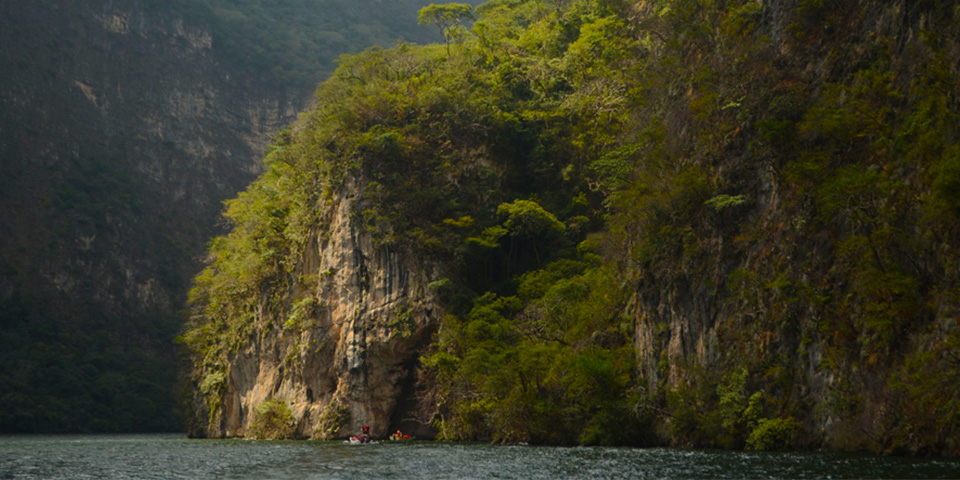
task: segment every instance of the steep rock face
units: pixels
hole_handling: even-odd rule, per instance
[[[716,444],[718,440],[695,438],[721,422],[737,423],[752,393],[763,411],[795,436],[797,445],[907,453],[957,451],[952,427],[929,412],[955,402],[942,385],[958,373],[951,353],[958,335],[956,282],[943,272],[955,265],[956,229],[917,205],[938,202],[916,172],[953,156],[949,147],[928,156],[912,153],[913,134],[899,129],[917,105],[937,96],[916,79],[930,76],[925,62],[937,63],[935,49],[954,56],[959,44],[937,33],[957,23],[957,12],[903,2],[862,5],[852,8],[817,6],[788,0],[762,2],[763,29],[775,38],[768,53],[782,69],[770,97],[761,103],[768,112],[782,109],[783,124],[796,129],[797,135],[764,138],[777,147],[729,140],[726,164],[700,165],[747,201],[703,212],[691,225],[671,264],[639,266],[632,308],[637,324],[635,347],[649,389],[671,392],[667,401],[676,412],[699,402],[714,405],[716,417],[691,421],[696,427],[676,427],[684,418],[668,419],[675,436],[666,439],[691,444]],[[850,172],[883,172],[870,182],[893,184],[885,199],[864,197],[853,185],[822,176],[855,175]],[[795,165],[817,155],[847,169],[824,170],[805,191]],[[889,102],[896,105],[876,130],[856,121],[872,109],[886,109]],[[855,138],[878,142],[859,144],[831,132],[828,121],[838,122]],[[895,155],[881,147],[885,135],[904,143]],[[833,19],[814,35],[804,30],[825,18]],[[898,189],[909,193],[911,200],[893,207]],[[888,75],[869,87],[862,86],[870,75]],[[768,127],[744,121],[736,131]],[[951,146],[954,134],[945,132],[936,140]],[[945,79],[957,74],[955,61],[943,73]],[[728,174],[746,166],[752,170],[738,177]],[[943,96],[948,103],[956,101],[956,90]],[[853,104],[863,110],[843,118]],[[889,97],[867,97],[880,90]],[[940,373],[923,372],[936,365]]]
[[[0,242],[0,307],[6,332],[16,332],[3,363],[5,370],[26,372],[63,362],[43,387],[26,377],[3,386],[2,391],[20,391],[25,397],[3,397],[4,411],[21,412],[0,422],[0,430],[174,429],[173,396],[176,357],[172,340],[177,331],[189,278],[196,272],[204,241],[219,230],[216,221],[224,199],[234,195],[262,169],[259,160],[270,137],[305,105],[309,91],[288,93],[250,81],[221,64],[213,48],[211,26],[181,9],[138,2],[79,1],[4,2],[0,9],[0,214],[4,227]],[[34,359],[18,350],[34,343],[62,346],[76,355],[69,361],[54,358]],[[148,412],[119,414],[144,407]],[[73,417],[56,412],[77,411]]]
[[[43,280],[66,295],[73,294],[70,287],[87,282],[70,269],[78,252],[118,256],[117,270],[124,272],[126,288],[117,288],[113,279],[98,282],[102,287],[95,295],[111,303],[134,302],[149,308],[177,308],[182,292],[162,292],[148,287],[167,261],[153,261],[150,248],[167,248],[171,242],[189,256],[173,268],[187,270],[198,239],[211,235],[210,220],[220,211],[220,200],[234,194],[260,171],[259,160],[273,132],[291,121],[304,104],[303,93],[290,97],[245,83],[217,65],[209,27],[179,16],[168,17],[133,4],[90,2],[34,2],[24,8],[4,6],[6,44],[21,47],[4,49],[2,157],[5,165],[4,218],[24,225],[3,243],[10,249],[34,246],[50,247],[49,255],[30,254],[24,259],[5,251],[4,262],[40,261]],[[127,208],[99,208],[101,197],[113,196]],[[33,223],[50,216],[54,227],[45,232]],[[53,245],[45,237],[62,233],[74,236]],[[11,265],[23,276],[35,265]],[[115,184],[86,185],[113,175]],[[67,212],[55,210],[61,203]]]
[[[269,401],[288,405],[295,428],[289,435],[302,438],[340,438],[358,432],[361,426],[370,424],[373,437],[384,437],[395,428],[423,436],[431,434],[430,418],[416,418],[408,407],[416,403],[411,394],[416,372],[412,369],[419,353],[435,329],[442,310],[427,284],[437,278],[436,266],[425,264],[405,248],[378,246],[370,232],[363,230],[352,213],[357,207],[356,182],[349,182],[343,189],[343,194],[321,205],[324,228],[316,232],[303,255],[297,276],[316,278],[315,286],[299,287],[292,297],[299,299],[302,315],[291,313],[285,318],[275,318],[268,313],[260,319],[256,332],[230,360],[225,390],[219,422],[190,431],[193,436],[218,437],[246,436],[258,419],[257,409]],[[198,404],[197,418],[206,418],[205,406]]]

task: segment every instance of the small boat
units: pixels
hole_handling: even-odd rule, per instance
[[[395,433],[390,435],[389,439],[392,441],[403,441],[412,440],[416,438],[415,436],[407,435],[408,434],[403,434],[399,431]]]
[[[365,440],[360,437],[356,436],[351,436],[348,440],[344,440],[343,444],[356,445],[362,445],[375,444],[379,443],[368,438]]]

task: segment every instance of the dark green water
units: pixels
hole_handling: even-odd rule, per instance
[[[428,443],[388,443],[352,446],[329,442],[284,442],[225,440],[189,440],[180,435],[86,435],[82,436],[0,436],[0,479],[443,479],[539,479],[748,478],[960,478],[960,459],[913,459],[818,453],[755,453],[666,449],[574,448]]]

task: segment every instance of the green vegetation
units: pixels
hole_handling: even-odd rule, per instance
[[[418,15],[418,23],[425,24],[435,25],[440,29],[440,33],[447,48],[448,56],[450,52],[450,42],[460,40],[467,34],[462,24],[465,20],[474,18],[471,5],[460,3],[450,3],[441,5],[431,4],[421,9]]]
[[[266,158],[268,171],[228,208],[234,232],[211,243],[212,260],[191,294],[194,316],[186,338],[195,355],[197,380],[228,367],[226,354],[266,328],[265,310],[284,319],[295,265],[322,204],[349,188],[362,194],[355,216],[381,245],[401,245],[448,266],[449,277],[432,282],[448,312],[421,363],[441,416],[436,425],[442,438],[560,444],[671,444],[770,450],[810,445],[907,452],[958,452],[955,348],[959,286],[957,182],[959,72],[948,63],[960,47],[953,37],[960,11],[939,12],[934,4],[910,7],[916,38],[876,20],[896,17],[895,6],[868,8],[856,2],[803,2],[773,21],[758,2],[576,0],[568,2],[494,0],[476,8],[476,24],[457,47],[405,45],[344,58],[334,76],[318,88],[318,102]],[[468,13],[454,4],[422,10],[421,20],[451,28],[422,12]],[[813,26],[838,17],[844,22],[813,38]]]
[[[251,425],[248,434],[251,438],[276,440],[283,439],[291,439],[294,431],[294,421],[293,416],[288,406],[284,400],[272,399],[263,403],[256,408],[254,421]]]
[[[133,350],[128,339],[145,331],[161,337],[164,322],[153,318],[108,331],[103,329],[91,332],[90,323],[120,322],[106,315],[86,317],[86,331],[75,325],[62,325],[50,312],[27,307],[34,304],[27,299],[14,297],[0,302],[0,362],[4,367],[0,375],[0,430],[15,433],[48,432],[111,432],[174,431],[179,424],[170,387],[176,383],[176,373],[170,368],[171,360],[162,355],[163,351]],[[172,331],[176,325],[167,325]]]
[[[337,432],[347,425],[350,416],[348,408],[336,399],[334,402],[326,406],[321,413],[318,420],[318,426],[313,437],[322,440],[332,440]]]

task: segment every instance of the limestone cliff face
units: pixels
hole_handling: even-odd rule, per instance
[[[425,263],[406,248],[378,246],[370,232],[364,231],[353,213],[359,200],[357,182],[348,182],[339,195],[321,205],[324,228],[316,231],[302,257],[297,276],[317,279],[314,286],[297,288],[292,296],[308,306],[296,319],[291,311],[279,314],[264,313],[255,333],[229,361],[229,369],[218,422],[212,427],[202,427],[191,432],[193,436],[220,437],[246,436],[257,419],[257,408],[269,401],[281,402],[289,406],[295,426],[292,436],[303,438],[341,438],[357,433],[362,425],[370,425],[373,437],[384,437],[396,429],[422,436],[431,435],[430,418],[418,418],[412,408],[417,356],[434,331],[442,311],[428,284],[438,278],[438,267]],[[198,418],[206,418],[205,407],[199,406]]]

